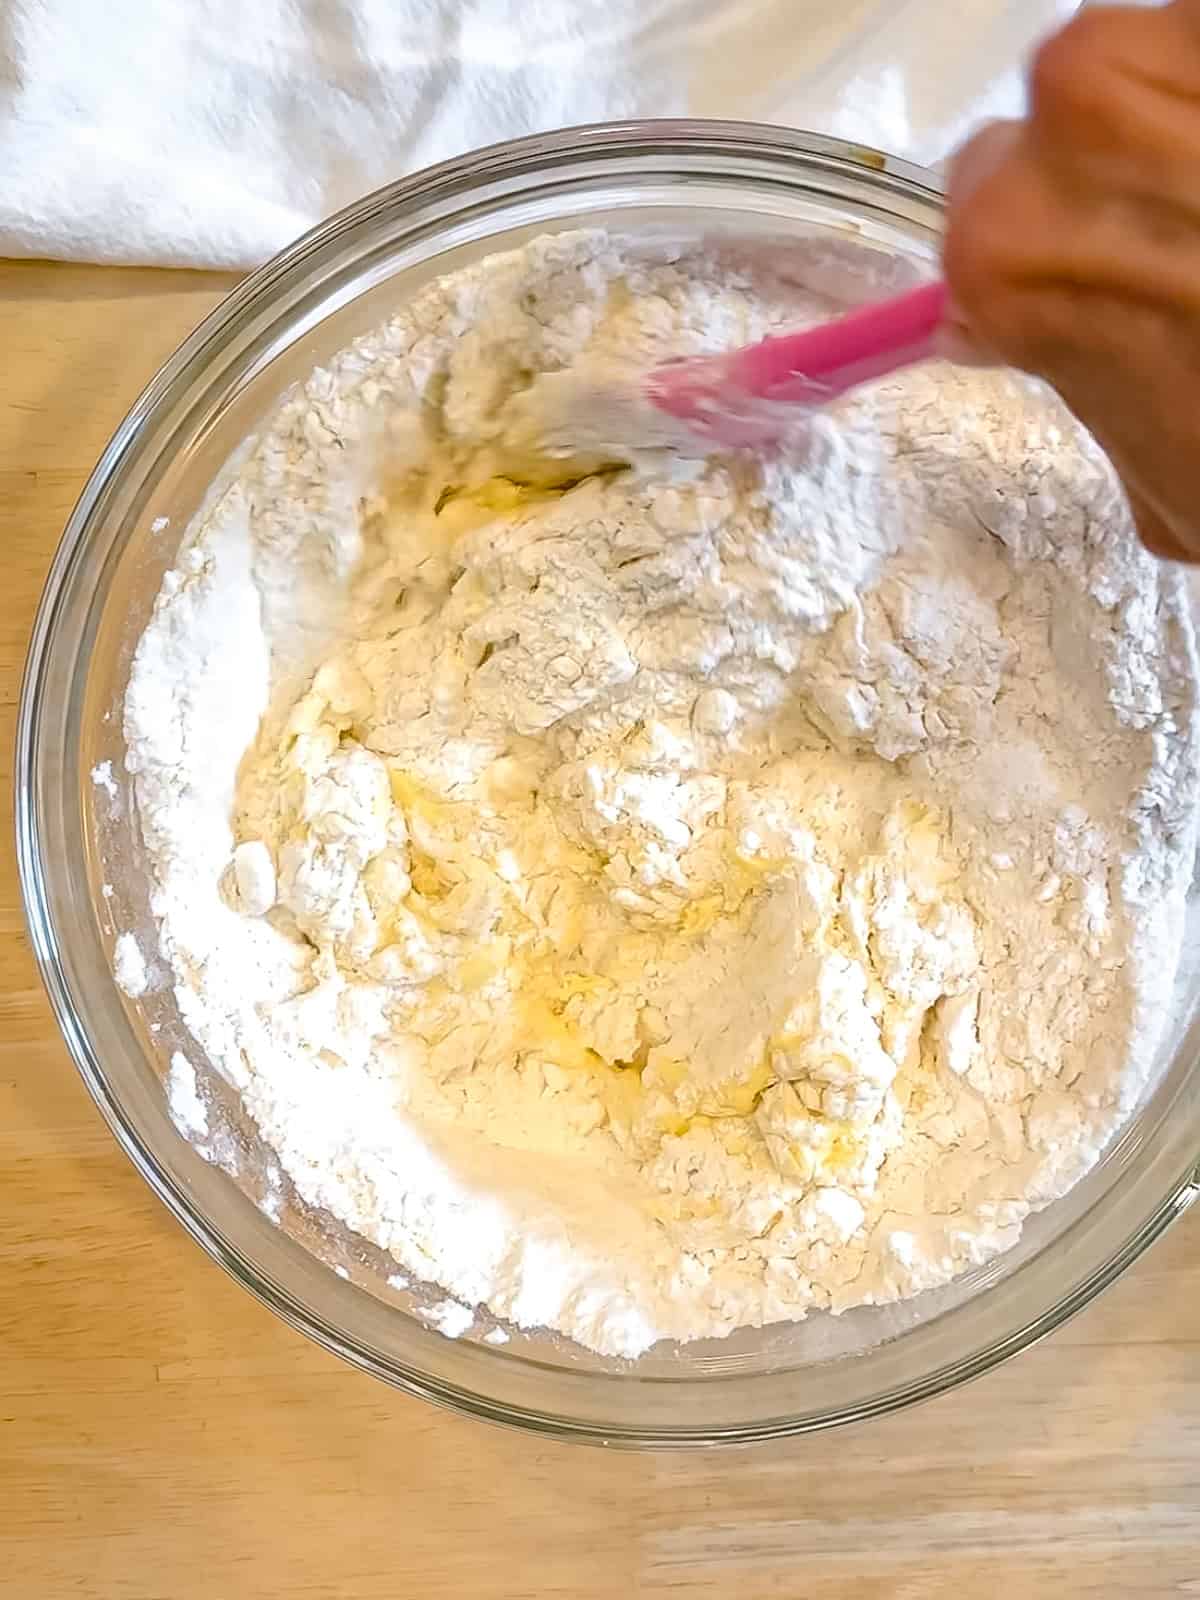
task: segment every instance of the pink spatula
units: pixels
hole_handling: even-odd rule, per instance
[[[811,409],[863,384],[934,355],[934,337],[945,316],[947,293],[944,283],[935,282],[805,331],[767,338],[758,344],[723,354],[674,360],[655,368],[646,379],[645,397],[654,408],[681,421],[719,447],[763,444],[782,434],[795,419],[795,408]]]

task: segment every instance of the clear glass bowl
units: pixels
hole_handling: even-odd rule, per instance
[[[936,260],[942,200],[930,175],[879,153],[808,135],[728,123],[650,122],[571,131],[492,148],[414,176],[353,205],[250,277],[197,330],[159,373],[109,443],[68,524],[47,582],[30,649],[20,715],[16,780],[19,862],[32,939],[57,1018],[87,1085],[136,1168],[210,1255],[289,1322],[365,1371],[466,1412],[548,1433],[628,1445],[708,1444],[763,1439],[881,1414],[968,1380],[1057,1326],[1127,1266],[1198,1193],[1200,920],[1193,917],[1156,1089],[1097,1168],[1064,1199],[1032,1221],[1017,1249],[947,1288],[889,1308],[867,1308],[684,1347],[658,1347],[635,1363],[602,1359],[560,1338],[519,1333],[501,1347],[433,1332],[418,1314],[441,1296],[432,1286],[394,1287],[383,1255],[287,1193],[281,1207],[267,1181],[275,1161],[215,1073],[205,1089],[216,1100],[203,1156],[174,1129],[162,1081],[173,1049],[195,1051],[165,982],[133,1004],[113,984],[110,953],[116,930],[152,931],[142,847],[125,785],[112,798],[90,775],[105,760],[122,770],[121,706],[131,653],[180,538],[226,460],[296,378],[387,313],[423,280],[534,233],[596,223],[689,237],[719,235],[749,245],[823,235],[851,299],[855,249],[882,250],[926,274]]]

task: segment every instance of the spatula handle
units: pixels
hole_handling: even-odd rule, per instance
[[[835,321],[804,332],[770,338],[738,352],[727,375],[745,394],[781,402],[826,401],[857,385],[888,374],[934,354],[934,337],[945,316],[947,293],[945,283],[938,281],[852,312]]]

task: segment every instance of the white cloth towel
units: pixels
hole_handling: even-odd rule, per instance
[[[928,163],[938,162],[977,120],[1021,108],[1021,57],[1038,35],[1075,9],[1076,0],[389,0],[0,0],[0,253],[114,262],[241,267],[257,263],[334,209],[391,179],[475,146],[568,124],[640,116],[695,115],[746,118],[831,133]]]

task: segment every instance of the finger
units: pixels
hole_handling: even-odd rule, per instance
[[[1020,136],[1021,125],[1018,121],[996,119],[985,124],[967,141],[951,159],[947,183],[947,203],[952,210],[965,202],[981,183],[1008,159]]]
[[[1139,536],[1148,550],[1158,558],[1191,563],[1200,562],[1200,550],[1184,542],[1154,507],[1135,490],[1126,485],[1126,490]]]
[[[1196,84],[1200,73],[1200,12],[1190,0],[1187,17],[1175,6],[1151,9],[1107,6],[1090,8],[1040,46],[1030,67],[1030,123],[1044,159],[1060,168],[1065,181],[1078,191],[1082,179],[1091,179],[1105,196],[1120,188],[1195,213],[1197,202],[1191,130],[1199,107]]]
[[[1019,134],[1020,124],[1015,121],[996,119],[983,125],[951,159],[947,180],[947,205],[951,216],[961,209],[978,186],[1006,161]],[[935,343],[938,355],[959,365],[984,366],[1002,364],[1002,359],[990,349],[951,292],[943,323],[936,336]]]
[[[1001,125],[984,131],[962,151],[958,187],[952,191],[943,246],[943,268],[957,317],[975,348],[995,352],[1014,365],[1034,368],[1045,358],[1047,342],[1060,338],[1059,306],[1051,304],[1044,290],[1055,260],[1055,242],[1063,238],[1061,200],[1049,190],[1044,167],[1035,158],[1024,129]]]
[[[1127,331],[1131,314],[1193,328],[1200,320],[1200,278],[1196,271],[1200,216],[1189,224],[1121,194],[1089,205],[1044,162],[1028,129],[988,151],[968,179],[965,198],[951,203],[943,249],[943,271],[973,345],[998,352],[1013,364],[1038,370],[1062,351]],[[1112,330],[1096,326],[1091,319],[1092,307],[1105,299],[1121,312]]]

